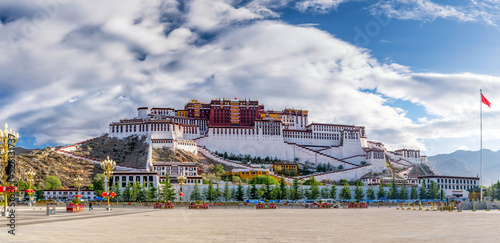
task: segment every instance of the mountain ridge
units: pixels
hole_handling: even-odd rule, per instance
[[[468,176],[475,177],[480,175],[480,151],[474,151],[458,150],[448,154],[436,154],[438,155],[428,157],[428,162],[432,164],[442,175],[459,176]],[[499,180],[500,178],[500,151],[494,151],[487,149],[483,149],[483,170],[484,176],[483,181],[483,185],[488,185]]]

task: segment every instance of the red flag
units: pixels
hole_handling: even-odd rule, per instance
[[[237,98],[233,98],[236,100],[237,100]]]
[[[492,107],[490,105],[492,104],[483,96],[485,95],[481,94],[481,99],[482,103],[483,103],[489,107],[490,108]]]

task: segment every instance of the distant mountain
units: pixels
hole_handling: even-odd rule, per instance
[[[443,175],[468,176],[476,176],[480,175],[480,151],[467,151],[459,150],[449,154],[440,154],[428,157],[428,161]],[[483,184],[488,186],[493,182],[500,180],[500,151],[495,152],[487,149],[483,149],[483,174],[484,172]]]

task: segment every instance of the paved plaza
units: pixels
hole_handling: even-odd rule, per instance
[[[16,211],[16,236],[7,234],[6,219],[2,217],[0,228],[0,242],[211,242],[500,242],[500,211],[455,212],[427,211],[401,211],[393,208],[343,209],[296,209],[258,210],[247,207],[243,208],[198,210],[188,210],[184,208],[177,208],[172,210],[144,208],[115,208],[111,213],[103,208],[97,208],[93,211],[74,214],[65,213],[62,207],[56,215],[46,216],[44,210],[34,210],[19,206]]]

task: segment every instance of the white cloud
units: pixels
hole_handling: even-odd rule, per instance
[[[492,15],[485,6],[479,6],[476,4],[454,6],[434,3],[433,1],[429,0],[385,0],[374,4],[370,7],[372,14],[384,14],[391,18],[406,20],[416,20],[430,22],[438,18],[455,20],[461,22],[482,22],[491,25],[495,25],[495,16]]]
[[[338,6],[342,4],[354,0],[301,0],[296,3],[295,7],[300,11],[304,12],[308,11],[322,13],[326,13],[332,10],[337,10]]]
[[[208,5],[204,2],[150,1],[141,4],[118,1],[91,2],[80,0],[60,5],[58,13],[37,28],[37,34],[27,36],[22,29],[22,17],[0,26],[0,52],[7,54],[0,56],[0,117],[17,130],[36,137],[36,143],[72,143],[105,133],[109,122],[134,116],[138,106],[167,106],[180,108],[191,98],[207,101],[215,97],[245,97],[260,100],[269,110],[290,107],[309,109],[312,121],[365,125],[370,139],[381,141],[393,148],[410,147],[425,149],[435,147],[426,141],[439,138],[465,138],[477,135],[478,101],[478,89],[482,88],[494,107],[485,111],[485,134],[499,137],[500,131],[494,123],[500,116],[500,107],[493,98],[500,95],[500,78],[469,73],[456,74],[414,73],[408,67],[394,63],[382,65],[370,55],[368,51],[349,44],[311,26],[292,26],[272,18],[276,8],[286,5],[287,1],[254,1],[241,6],[231,1],[213,1]],[[391,107],[387,101],[396,99],[406,100],[423,106],[430,115],[416,123],[407,117],[409,110]],[[40,8],[18,12],[26,19],[33,19],[30,13],[44,10]],[[207,7],[207,13],[198,16],[201,7]],[[366,89],[377,90],[376,94],[361,91]],[[10,34],[18,39],[7,39]]]

